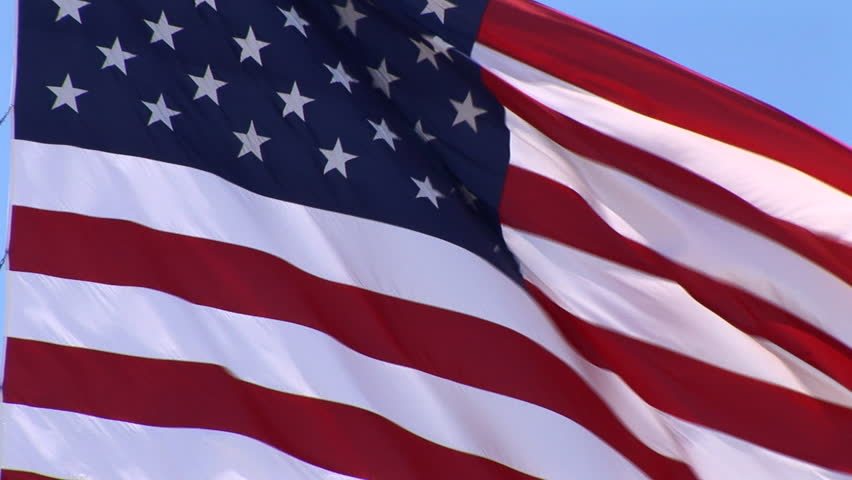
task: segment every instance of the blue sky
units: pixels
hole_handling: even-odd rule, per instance
[[[852,144],[852,6],[851,0],[645,0],[545,0],[547,4],[658,53],[686,66],[775,106],[847,143]],[[12,70],[14,23],[14,0],[2,0],[0,6],[0,114],[9,106]],[[10,120],[0,127],[0,198],[3,204],[0,210],[0,237],[5,248],[6,242]],[[0,288],[6,283],[0,275]]]

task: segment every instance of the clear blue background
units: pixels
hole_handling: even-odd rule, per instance
[[[547,4],[658,53],[699,72],[775,106],[847,143],[852,145],[852,0],[545,0]],[[0,0],[0,116],[10,104],[15,21],[14,0]],[[0,126],[0,237],[3,249],[7,244],[9,145],[11,119]],[[0,287],[5,291],[5,278],[0,274]],[[5,306],[5,296],[0,296],[1,307]],[[47,2],[51,0],[24,0]]]

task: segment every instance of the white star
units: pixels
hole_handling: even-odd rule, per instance
[[[383,91],[386,96],[390,99],[390,84],[395,81],[399,80],[399,77],[389,73],[386,66],[386,60],[383,59],[378,68],[367,67],[369,73],[373,79],[373,86]]]
[[[240,38],[234,37],[234,40],[237,42],[241,49],[240,61],[242,62],[249,58],[253,59],[260,65],[262,65],[260,50],[271,44],[270,43],[261,41],[256,38],[251,26],[249,27],[248,32],[245,38]]]
[[[347,179],[346,163],[351,160],[357,158],[357,156],[349,154],[343,151],[341,144],[340,139],[338,138],[333,149],[320,149],[321,152],[327,160],[323,173],[326,174],[333,170],[337,170]]]
[[[277,7],[286,18],[285,27],[293,27],[297,29],[303,36],[307,37],[305,26],[309,26],[309,23],[299,16],[294,6],[288,11],[280,7]]]
[[[257,158],[262,161],[261,145],[271,139],[270,138],[258,135],[255,129],[252,120],[246,133],[233,132],[235,136],[239,139],[242,145],[238,158],[251,153]]]
[[[180,112],[167,107],[162,94],[161,93],[157,102],[153,103],[142,101],[143,104],[150,110],[151,114],[148,123],[149,126],[159,121],[163,123],[171,130],[174,130],[171,121],[171,117],[178,115]]]
[[[351,92],[351,88],[350,83],[358,83],[358,80],[354,79],[353,77],[349,76],[343,67],[341,62],[339,62],[337,67],[334,68],[327,64],[323,64],[329,71],[332,75],[331,84],[338,83],[342,84],[347,91]]]
[[[61,86],[46,86],[56,97],[53,105],[51,109],[55,109],[65,105],[69,106],[74,111],[79,113],[76,98],[77,97],[87,92],[88,91],[74,87],[70,78],[70,74],[67,74],[63,83]]]
[[[169,24],[164,11],[162,11],[159,19],[156,23],[152,21],[145,19],[145,23],[152,29],[152,35],[150,43],[155,43],[158,41],[162,41],[174,50],[175,48],[172,36],[183,29],[183,27],[175,26]]]
[[[79,9],[89,4],[89,2],[80,0],[52,0],[58,7],[58,13],[55,21],[58,21],[67,16],[69,16],[79,23],[82,23],[79,11]]]
[[[423,129],[422,124],[420,120],[418,120],[415,125],[414,129],[416,134],[425,142],[429,142],[430,141],[435,140],[436,137],[427,133]]]
[[[368,119],[369,124],[376,130],[373,140],[383,140],[395,151],[395,146],[394,141],[400,139],[397,135],[390,130],[384,119],[382,119],[381,123],[377,124]]]
[[[452,99],[450,101],[457,112],[452,125],[454,126],[462,122],[466,123],[477,133],[476,117],[487,112],[487,110],[476,107],[473,103],[470,91],[462,103]]]
[[[206,96],[212,100],[215,104],[219,105],[217,90],[228,83],[215,79],[212,73],[211,67],[208,64],[204,76],[200,77],[198,76],[188,75],[197,86],[197,90],[193,99],[198,99]]]
[[[436,54],[441,54],[451,61],[453,61],[453,59],[449,52],[454,46],[447,42],[442,38],[438,36],[421,35],[425,40],[430,43]]]
[[[441,23],[444,23],[445,19],[445,10],[452,8],[456,8],[456,5],[446,0],[427,0],[427,3],[421,13],[423,15],[433,13],[437,16]]]
[[[423,181],[418,180],[412,177],[411,178],[418,187],[418,192],[415,198],[426,198],[437,208],[439,208],[438,201],[439,198],[444,198],[444,195],[433,187],[428,176],[426,176]]]
[[[202,4],[207,4],[212,8],[217,11],[216,3],[215,5],[215,0],[195,0],[195,6],[198,7]]]
[[[353,35],[356,35],[357,21],[367,16],[357,11],[354,7],[352,0],[347,0],[346,5],[342,7],[343,6],[334,5],[334,7],[337,11],[340,17],[339,29],[347,28],[351,31]]]
[[[104,69],[113,66],[119,69],[122,73],[127,74],[125,61],[136,57],[136,55],[122,50],[118,37],[117,36],[111,48],[97,46],[97,48],[106,56],[101,69]]]
[[[437,52],[433,50],[426,44],[418,41],[414,39],[410,39],[418,49],[418,56],[416,62],[417,64],[425,60],[429,61],[437,70],[438,68],[437,60],[436,58]]]
[[[466,204],[475,209],[476,209],[476,202],[479,198],[474,194],[465,186],[461,184],[460,190]]]
[[[314,99],[301,95],[297,84],[294,80],[294,83],[290,93],[286,93],[278,92],[278,94],[285,103],[282,116],[286,117],[290,113],[294,113],[305,122],[304,106],[308,103],[314,101]]]

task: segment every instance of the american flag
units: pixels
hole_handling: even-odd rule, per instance
[[[527,479],[852,479],[852,153],[847,147],[772,108],[600,30],[527,0],[29,0],[19,1],[12,181],[13,210],[0,462],[6,480]]]

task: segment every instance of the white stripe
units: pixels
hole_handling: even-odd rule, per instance
[[[530,337],[552,339],[559,338],[545,320],[531,325],[529,311],[538,311],[533,302],[522,293],[516,284],[479,257],[455,245],[421,233],[374,221],[286,202],[258,195],[201,170],[140,158],[65,146],[12,140],[12,158],[16,168],[14,205],[131,221],[163,231],[215,240],[256,249],[283,259],[298,268],[323,279],[474,316],[507,326],[518,325],[527,330],[545,329]]]
[[[850,391],[830,377],[816,368],[775,344],[764,338],[758,337],[753,338],[769,351],[780,361],[785,363],[787,368],[801,381],[805,388],[812,392],[821,392],[825,399],[832,398],[848,398]],[[849,406],[848,403],[843,406]]]
[[[4,403],[5,419],[2,443],[5,447],[4,469],[29,471],[57,478],[96,480],[114,478],[152,479],[179,478],[183,480],[302,480],[355,480],[351,477],[328,471],[285,454],[258,441],[239,435],[211,430],[155,427],[99,418],[76,413]],[[709,436],[700,428],[687,424],[682,426],[689,434],[683,441],[698,439],[716,448],[693,450],[690,460],[700,479],[746,478],[751,479],[799,479],[848,480],[852,477],[806,465],[773,452],[755,456],[751,446],[729,436]]]
[[[151,479],[211,480],[355,480],[351,477],[331,472],[283,453],[263,443],[241,435],[211,430],[155,427],[99,418],[76,413],[4,403],[3,440],[4,452],[3,469],[29,471],[61,479],[99,480],[118,479],[146,480]]]
[[[852,393],[823,374],[814,374],[814,369],[788,354],[783,360],[750,336],[737,329],[695,300],[677,283],[634,270],[539,236],[504,226],[503,231],[508,246],[520,264],[524,276],[564,309],[587,322],[751,378],[774,384],[846,407],[852,407]]]
[[[448,242],[398,227],[271,199],[251,193],[207,172],[156,161],[71,147],[13,140],[13,161],[18,167],[13,183],[20,185],[12,204],[100,217],[129,220],[164,231],[212,239],[263,250],[322,278],[477,317],[516,331],[542,346],[583,376],[628,427],[652,449],[674,458],[677,451],[668,431],[644,403],[617,375],[590,364],[565,343],[546,315],[520,287],[477,256]]]
[[[9,336],[149,358],[219,364],[240,379],[283,392],[350,405],[377,413],[419,436],[449,448],[485,457],[538,477],[557,479],[614,475],[623,478],[645,478],[631,463],[581,426],[549,410],[525,402],[446,380],[409,368],[383,362],[355,352],[322,332],[292,323],[242,315],[192,304],[154,290],[89,283],[11,271],[7,281],[16,300],[11,313]]]
[[[511,111],[506,111],[506,122],[510,132],[511,163],[561,183],[583,197],[605,222],[622,235],[655,250],[667,258],[728,284],[734,285],[790,312],[828,333],[847,345],[852,346],[852,324],[849,320],[852,309],[852,288],[834,275],[792,251],[768,239],[709,213],[619,171],[586,159],[567,150],[544,135]]]
[[[215,239],[266,251],[328,280],[359,286],[398,297],[476,316],[516,331],[550,351],[581,375],[621,420],[642,441],[651,448],[673,458],[683,458],[689,451],[703,446],[673,438],[679,424],[648,405],[615,374],[592,365],[567,345],[549,319],[521,288],[477,256],[458,247],[426,235],[367,220],[282,202],[253,194],[203,171],[149,160],[64,146],[43,145],[17,140],[13,142],[13,159],[18,168],[13,182],[19,186],[12,204],[132,221],[165,231]],[[23,314],[28,308],[12,297],[11,307]],[[10,316],[10,326],[28,317]],[[754,456],[765,450],[753,445]]]
[[[512,457],[510,463],[537,462],[527,472],[546,478],[646,478],[638,471],[596,439],[568,421],[541,408],[390,365],[365,370],[364,363],[382,364],[349,351],[310,329],[188,304],[165,294],[141,288],[100,285],[20,272],[10,272],[10,288],[18,304],[13,311],[11,336],[91,348],[106,347],[126,353],[155,358],[215,361],[243,378],[275,388],[294,388],[309,396],[338,396],[345,389],[346,402],[356,399],[366,404],[361,406],[383,414],[394,409],[403,416],[403,428],[419,422],[419,431],[441,429],[436,435],[473,442],[488,450],[490,457]],[[42,468],[75,468],[80,464],[55,455],[29,465],[17,459],[72,446],[90,451],[78,458],[109,458],[110,450],[96,447],[102,442],[116,442],[123,453],[119,458],[144,464],[151,458],[163,461],[158,445],[176,453],[188,448],[186,459],[214,457],[219,448],[233,450],[237,458],[224,457],[221,463],[200,465],[203,474],[235,461],[234,471],[240,472],[245,458],[254,459],[264,468],[274,452],[260,453],[250,440],[233,441],[241,436],[212,431],[130,426],[127,432],[148,429],[179,439],[172,442],[147,433],[148,447],[133,448],[100,424],[32,427],[32,422],[23,425],[31,445],[6,441],[6,467],[53,473]],[[666,446],[685,460],[700,463],[703,479],[729,479],[728,456],[749,464],[741,468],[785,472],[785,479],[811,479],[813,471],[839,478],[836,474],[666,415],[638,402],[630,402],[627,394],[621,414],[653,418],[669,436]],[[623,394],[609,372],[597,370],[588,375],[614,395]],[[5,439],[16,438],[13,414],[7,413],[12,429],[6,428]],[[173,432],[204,432],[204,439],[194,440]],[[218,446],[212,452],[192,450],[198,444]],[[755,475],[747,478],[773,480],[779,477]],[[91,476],[96,479],[115,477],[111,475]],[[133,459],[136,452],[143,452],[140,460]],[[259,365],[244,369],[245,362]],[[4,408],[29,408],[5,404]],[[85,433],[84,440],[73,437]],[[555,454],[563,459],[546,458]]]
[[[475,44],[471,58],[526,94],[551,108],[601,132],[661,157],[724,187],[769,214],[852,245],[852,197],[800,171],[774,160],[632,111],[607,100],[591,94],[546,73],[479,44]]]
[[[679,442],[691,444],[691,448],[686,451],[686,459],[698,478],[706,480],[754,479],[781,480],[852,480],[852,475],[842,473],[818,467],[778,453],[770,450],[762,449],[729,435],[708,430],[687,422],[679,421],[676,434]]]

